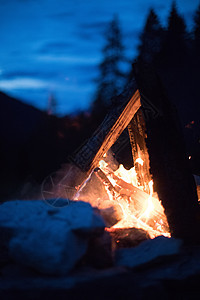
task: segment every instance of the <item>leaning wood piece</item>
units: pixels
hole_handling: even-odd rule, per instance
[[[128,126],[131,147],[132,149],[132,154],[135,168],[137,175],[137,179],[140,186],[144,187],[144,190],[149,193],[149,187],[148,183],[150,182],[151,178],[151,176],[149,170],[149,158],[148,151],[146,145],[145,138],[146,140],[146,130],[145,123],[141,108],[140,108],[131,121]],[[142,160],[142,165],[140,162],[136,162],[138,158]]]
[[[120,103],[117,104],[113,109],[105,118],[103,122],[99,127],[94,133],[92,137],[77,151],[71,159],[71,161],[77,165],[80,169],[88,174],[96,167],[103,156],[110,148],[115,142],[130,122],[135,113],[137,112],[141,105],[140,100],[140,96],[139,91],[135,89],[135,85],[133,82],[132,85],[129,85],[129,90],[120,95],[119,98]]]
[[[116,184],[114,187],[104,172],[99,168],[95,168],[94,173],[107,188],[112,195],[113,195],[113,199],[117,199],[119,197],[126,199],[129,201],[130,209],[132,209],[136,215],[140,216],[144,210],[145,212],[150,195],[144,191],[135,186],[131,184],[126,182],[122,179],[117,176],[111,171],[110,172],[111,177],[115,180]],[[163,228],[164,226],[167,232],[168,230],[168,226],[167,222],[166,217],[162,211],[158,208],[158,211],[156,208],[156,204],[153,212],[152,215],[153,220],[151,221],[151,217],[148,223],[149,224],[153,222],[162,219],[163,224]],[[152,196],[151,198],[153,205],[157,203],[158,201],[157,199]],[[155,224],[151,224],[151,225],[153,229]]]
[[[102,144],[95,156],[90,166],[89,172],[91,172],[96,166],[105,153],[108,151],[131,121],[132,118],[141,106],[140,99],[140,95],[138,90],[137,90],[126,106],[117,120],[112,127],[109,132],[106,136],[105,139]]]
[[[110,192],[114,192],[115,188],[114,187],[110,181],[107,177],[105,173],[99,168],[95,168],[94,171],[94,173],[99,179],[103,184],[103,185],[107,187]]]
[[[94,173],[100,180],[108,189],[110,192],[114,192],[122,197],[124,196],[129,197],[131,197],[139,202],[143,202],[148,199],[149,196],[150,195],[145,192],[129,183],[126,182],[122,179],[118,177],[112,172],[110,172],[111,175],[114,180],[115,180],[116,184],[114,187],[104,172],[99,168],[95,168],[94,171]]]
[[[136,76],[141,96],[141,102],[147,130],[147,144],[150,160],[150,170],[153,176],[155,190],[156,190],[165,210],[172,236],[183,239],[186,243],[200,243],[200,218],[198,201],[194,179],[189,168],[182,135],[178,119],[178,115],[175,109],[166,96],[160,81],[153,68],[143,64],[137,66]]]
[[[123,195],[130,196],[134,199],[138,200],[139,201],[144,201],[149,198],[149,194],[148,194],[137,187],[132,185],[132,184],[126,182],[122,179],[118,177],[114,174],[112,174],[112,176],[119,188],[119,193]]]

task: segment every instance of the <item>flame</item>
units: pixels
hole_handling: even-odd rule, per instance
[[[134,167],[133,166],[130,170],[126,170],[122,164],[121,163],[119,167],[114,173],[115,175],[122,179],[126,182],[131,184],[135,185],[139,184],[137,182],[137,174]]]
[[[105,169],[106,168],[108,164],[103,160],[102,159],[99,163],[99,167],[102,169]]]
[[[149,219],[154,210],[154,205],[152,200],[153,190],[153,180],[152,180],[148,183],[150,190],[150,194],[147,200],[147,206],[144,212],[140,217],[141,218]]]
[[[149,186],[149,193],[145,192],[145,188],[138,183],[135,167],[133,167],[129,170],[126,170],[123,165],[119,165],[119,167],[115,172],[111,168],[108,159],[108,155],[105,154],[103,159],[99,163],[99,167],[108,180],[103,181],[105,190],[107,195],[105,199],[100,197],[96,200],[92,200],[91,204],[98,207],[97,203],[101,203],[105,200],[110,202],[111,206],[117,206],[121,208],[122,216],[120,220],[108,230],[115,228],[132,228],[134,227],[143,229],[148,232],[151,238],[162,235],[170,237],[169,228],[163,206],[156,193],[154,193],[153,186],[153,179],[144,184]],[[77,188],[77,192],[74,197],[74,200],[83,199],[81,194],[84,188],[89,182],[94,172],[98,172],[98,167],[89,175],[82,185]],[[140,164],[141,168],[143,168],[143,160],[138,156],[136,163]],[[85,201],[90,202],[90,198],[87,194]]]
[[[123,213],[123,218],[119,222],[115,224],[112,228],[129,228],[134,227],[141,228],[147,231],[151,238],[161,235],[170,237],[169,229],[166,217],[164,213],[163,207],[157,196],[153,190],[153,180],[147,183],[149,187],[150,193],[148,194],[142,190],[145,188],[141,186],[140,187],[137,181],[137,174],[134,167],[127,171],[121,164],[115,172],[112,172],[109,168],[107,163],[102,159],[98,165],[105,174],[115,188],[115,191],[110,191],[109,187],[105,187],[110,201],[112,203],[116,203],[120,206]],[[116,188],[120,188],[118,182],[121,179],[130,186],[127,187],[133,187],[133,192],[129,195],[126,190],[126,194],[124,197],[122,190],[118,193]],[[139,157],[136,162],[143,166],[143,160]],[[142,193],[142,198],[141,195],[137,195],[137,191]],[[134,194],[134,187],[137,189]]]
[[[140,157],[136,159],[135,162],[139,163],[142,167],[144,163],[144,162]]]

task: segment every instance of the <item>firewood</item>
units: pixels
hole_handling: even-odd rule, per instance
[[[141,63],[137,66],[136,75],[136,80],[138,84],[141,95],[141,102],[147,133],[147,139],[146,139],[150,162],[151,173],[154,181],[154,186],[157,193],[162,202],[168,221],[171,233],[173,237],[179,238],[183,239],[185,243],[193,243],[200,244],[200,223],[199,221],[200,211],[195,183],[190,169],[186,152],[178,114],[175,108],[168,98],[161,81],[153,66]]]
[[[145,140],[146,138],[146,130],[144,118],[142,112],[142,108],[140,108],[136,114],[134,116],[128,126],[128,130],[129,134],[131,147],[132,151],[132,155],[136,172],[137,176],[137,179],[140,185],[143,186],[145,191],[149,192],[149,188],[148,183],[152,178],[149,169],[149,157],[147,148]],[[136,161],[139,157],[143,161],[142,165]]]
[[[100,180],[109,190],[109,191],[113,191],[114,189],[114,187],[110,181],[107,177],[105,173],[99,168],[95,168],[94,171],[94,173]]]
[[[113,171],[110,170],[109,173],[113,178],[116,182],[116,186],[113,186],[112,184],[104,172],[99,168],[95,168],[94,172],[95,174],[101,181],[107,188],[108,186],[109,191],[114,191],[123,196],[123,195],[128,197],[132,196],[132,197],[141,199],[144,198],[149,197],[149,195],[145,192],[134,186],[133,185],[126,182],[122,179],[116,176]]]
[[[122,179],[118,177],[112,172],[110,170],[110,173],[113,178],[116,182],[117,185],[115,187],[118,191],[121,197],[125,197],[126,196],[129,200],[129,205],[131,210],[134,211],[135,216],[138,217],[141,215],[143,208],[147,202],[150,196],[149,194],[135,186],[131,184],[126,182]],[[165,230],[167,232],[168,230],[168,226],[167,219],[164,213],[164,209],[160,211],[155,208],[154,208],[152,216],[154,218],[149,218],[149,220],[145,220],[147,224],[156,230],[156,224],[160,223],[160,220],[162,220],[162,226]],[[156,206],[155,204],[159,201],[156,197],[152,196],[151,199],[152,203]]]
[[[87,172],[87,176],[97,167],[99,162],[103,156],[111,147],[116,141],[121,134],[128,125],[135,114],[141,106],[140,99],[140,95],[139,91],[135,89],[135,85],[133,81],[126,91],[118,97],[120,101],[119,105],[116,105],[105,118],[101,125],[97,129],[94,133],[92,137],[70,158],[72,162],[76,165],[83,171]]]
[[[120,194],[126,194],[128,196],[132,196],[134,198],[138,198],[138,200],[144,198],[148,197],[149,196],[148,194],[137,187],[132,185],[133,184],[128,183],[114,174],[113,172],[111,175],[116,182],[119,188],[120,188],[119,191]]]
[[[125,248],[134,247],[138,245],[145,240],[150,239],[148,232],[142,229],[134,228],[110,228],[112,229],[107,229],[107,230],[110,234],[112,238],[112,246],[114,249],[119,248]]]

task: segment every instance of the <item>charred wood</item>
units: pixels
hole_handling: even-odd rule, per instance
[[[159,78],[151,66],[140,64],[136,71],[136,75],[141,97],[142,108],[147,131],[147,144],[150,160],[150,169],[154,182],[154,187],[157,192],[160,199],[165,210],[172,236],[183,239],[186,243],[200,243],[200,218],[198,201],[194,179],[189,168],[184,144],[178,116],[176,109],[172,105],[165,93]]]
[[[146,140],[146,129],[144,119],[142,113],[141,108],[140,108],[131,121],[128,126],[128,128],[130,140],[132,150],[132,154],[135,168],[137,174],[137,178],[140,185],[143,186],[145,191],[149,192],[149,188],[148,184],[151,180],[151,176],[149,170],[149,158],[148,151],[146,145],[145,138]],[[136,161],[138,159],[142,160],[142,164]]]
[[[122,95],[118,96],[120,103],[114,107],[106,117],[102,123],[94,133],[92,137],[79,149],[77,151],[71,159],[71,161],[77,165],[82,171],[89,173],[96,167],[103,156],[111,147],[115,142],[124,130],[128,125],[134,115],[141,106],[140,100],[140,96],[139,91],[135,89],[135,85],[131,84],[129,87],[130,91],[126,90]]]
[[[136,228],[112,228],[106,230],[109,231],[110,234],[112,239],[112,246],[114,249],[123,248],[127,248],[134,247],[138,245],[142,242],[150,238],[149,234],[145,230]]]

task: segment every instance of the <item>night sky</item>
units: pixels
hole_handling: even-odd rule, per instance
[[[1,49],[0,62],[0,90],[18,98],[43,110],[47,110],[48,97],[52,94],[56,98],[57,104],[56,110],[59,116],[88,108],[93,98],[95,90],[94,80],[98,73],[98,65],[102,58],[101,51],[104,41],[103,36],[107,23],[113,18],[114,14],[118,14],[121,24],[127,56],[133,59],[137,53],[138,39],[150,7],[154,8],[164,26],[165,26],[171,5],[171,0],[95,0],[14,0],[0,0],[0,23],[1,27],[0,34]],[[192,26],[194,13],[200,0],[176,0],[179,12],[185,17],[189,30]]]

